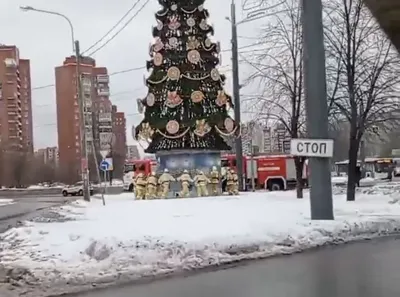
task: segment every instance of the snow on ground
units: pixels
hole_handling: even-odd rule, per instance
[[[93,184],[94,187],[122,187],[124,184],[122,180],[116,179],[117,180],[112,180],[112,182],[111,186],[109,181],[105,182],[104,181],[99,184]]]
[[[333,186],[334,185],[343,185],[347,184],[348,179],[347,176],[333,176],[331,180]]]
[[[14,200],[10,199],[0,199],[0,207],[2,206],[11,205],[9,204],[14,204]]]
[[[29,189],[33,190],[40,189],[47,189],[50,187],[46,186],[48,187],[40,185],[32,185],[26,188]]]
[[[360,179],[360,186],[363,187],[370,187],[381,183],[385,184],[388,182],[385,180],[381,180],[375,179],[371,177],[368,177]],[[333,187],[334,186],[340,186],[347,185],[348,179],[348,177],[346,176],[335,176],[331,179]]]
[[[240,196],[144,201],[134,201],[132,193],[125,193],[118,196],[106,197],[107,205],[103,207],[100,200],[93,199],[90,204],[80,201],[60,209],[59,214],[69,217],[69,221],[48,223],[27,223],[24,227],[10,230],[0,237],[0,264],[9,269],[22,269],[27,272],[22,278],[29,282],[44,285],[87,284],[93,282],[112,282],[177,271],[227,263],[233,261],[297,252],[308,248],[397,232],[400,228],[400,204],[394,203],[400,196],[399,187],[389,187],[385,193],[381,188],[374,191],[359,193],[355,202],[346,202],[344,194],[334,196],[335,221],[311,221],[308,192],[303,200],[295,199],[294,192],[269,192],[247,193]]]

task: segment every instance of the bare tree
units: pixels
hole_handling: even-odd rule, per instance
[[[298,0],[285,0],[282,4],[282,10],[271,17],[261,31],[261,39],[263,40],[264,50],[251,53],[251,57],[241,57],[256,70],[248,79],[248,83],[257,83],[262,92],[261,96],[256,96],[247,98],[247,104],[251,104],[251,108],[259,112],[258,117],[268,120],[274,119],[284,125],[292,138],[300,138],[305,132],[304,89],[303,64],[302,26],[301,21],[301,8]],[[297,198],[303,198],[303,170],[305,159],[301,157],[295,157],[295,162],[297,186]]]
[[[349,146],[348,157],[349,161],[348,176],[347,201],[355,201],[355,188],[357,180],[357,159],[361,141],[365,133],[378,127],[385,129],[395,121],[398,106],[396,96],[399,84],[399,59],[390,42],[382,32],[365,6],[363,0],[336,0],[326,1],[325,10],[325,34],[327,54],[328,78],[336,77],[336,80],[329,80],[332,89],[335,89],[335,95],[331,96],[329,105],[341,118],[349,122]]]

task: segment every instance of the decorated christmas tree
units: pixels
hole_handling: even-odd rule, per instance
[[[201,150],[218,151],[231,149],[223,138],[233,135],[237,129],[237,125],[227,112],[233,108],[231,97],[225,93],[223,88],[225,76],[220,74],[217,67],[220,63],[220,45],[211,39],[214,30],[207,21],[209,15],[207,10],[203,7],[204,0],[158,0],[162,7],[156,14],[157,26],[153,28],[154,42],[150,45],[149,53],[152,59],[146,63],[151,75],[146,80],[148,91],[147,97],[140,101],[144,108],[144,119],[136,129],[136,138],[150,142],[145,152],[150,153],[174,150]]]

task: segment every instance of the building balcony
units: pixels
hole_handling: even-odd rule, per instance
[[[111,144],[112,140],[113,133],[111,131],[109,132],[101,132],[99,133],[99,137],[100,145],[105,144]]]
[[[84,95],[91,95],[92,91],[92,89],[91,85],[83,85],[82,87],[82,91]]]
[[[16,68],[18,65],[17,61],[15,59],[11,58],[6,58],[4,61],[6,67],[9,68]]]
[[[105,74],[100,74],[102,75],[97,75],[96,79],[98,83],[102,83],[107,84],[109,83],[109,76]]]
[[[10,112],[20,113],[22,110],[21,106],[18,104],[14,104],[10,103],[12,104],[7,104],[7,110]]]
[[[90,77],[83,75],[82,74],[81,80],[82,86],[87,86],[91,87],[92,85],[92,81],[91,77]]]
[[[86,130],[86,141],[93,141],[93,134],[91,130]]]
[[[112,113],[99,113],[98,118],[99,122],[112,122]]]
[[[107,88],[98,88],[97,90],[97,94],[100,96],[109,96],[110,94],[110,90]]]
[[[86,108],[91,108],[92,106],[92,102],[91,98],[85,98],[84,100],[84,104]]]
[[[103,132],[111,132],[112,130],[112,124],[110,123],[111,124],[104,123],[100,123],[98,127],[99,131],[101,132],[105,131]]]

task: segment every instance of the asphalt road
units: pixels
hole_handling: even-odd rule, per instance
[[[15,203],[7,205],[0,205],[0,233],[4,232],[9,228],[17,225],[19,221],[25,220],[30,218],[33,216],[38,215],[41,211],[51,207],[57,206],[65,203],[67,199],[73,199],[71,198],[65,198],[60,195],[56,195],[38,196],[33,195],[31,196],[24,196],[20,198],[12,197],[13,198],[1,197],[0,199],[13,199]]]
[[[396,297],[400,296],[400,240],[391,238],[323,249],[290,256],[274,258],[229,269],[199,274],[183,278],[172,278],[141,285],[127,286],[73,296],[80,297],[204,297],[343,297]]]

